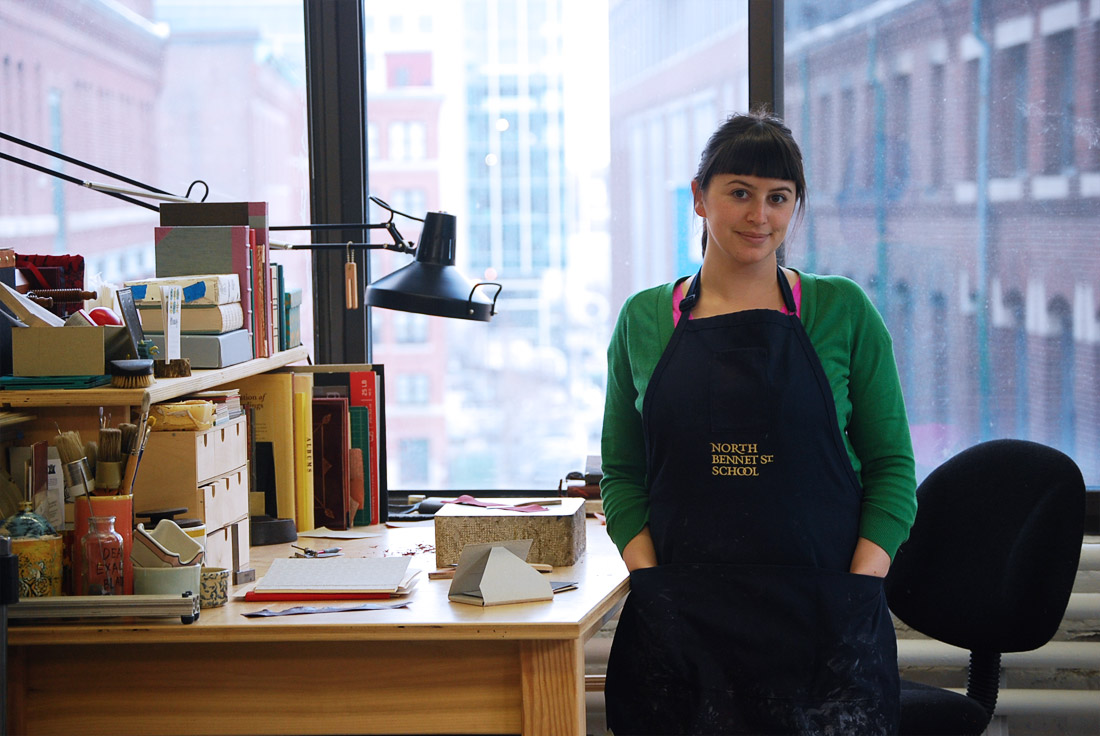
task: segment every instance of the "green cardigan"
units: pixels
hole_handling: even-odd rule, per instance
[[[890,334],[877,311],[859,286],[847,278],[801,273],[801,320],[820,359],[833,392],[839,424],[853,466],[864,487],[859,534],[880,546],[892,557],[907,537],[916,512],[914,455]],[[648,488],[642,418],[643,399],[651,376],[673,332],[672,282],[633,294],[622,307],[608,350],[608,379],[602,435],[602,497],[608,532],[620,551],[648,524]]]

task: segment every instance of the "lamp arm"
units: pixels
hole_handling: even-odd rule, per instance
[[[32,169],[81,186],[86,186],[86,182],[80,179],[19,158],[0,151],[0,159],[8,160]],[[117,192],[98,190],[107,195],[157,212],[159,212],[159,206],[141,201]]]
[[[155,211],[159,211],[159,207],[133,198],[127,195],[182,202],[190,201],[186,197],[182,198],[160,189],[103,168],[0,131],[0,139],[19,145],[34,151],[115,179],[139,188],[146,191],[133,191],[87,181],[77,178],[6,153],[0,153],[0,158],[19,164],[75,184],[96,190],[113,197]],[[201,182],[193,182],[188,191],[189,196],[195,184]],[[203,202],[209,192],[208,186],[202,200]]]
[[[402,237],[396,226],[391,220],[383,223],[325,224],[269,226],[269,231],[303,231],[385,229],[393,239],[393,243],[356,243],[352,242],[338,243],[283,244],[270,243],[271,247],[289,250],[315,250],[355,248],[388,250],[408,254],[415,254],[417,245],[408,242]]]

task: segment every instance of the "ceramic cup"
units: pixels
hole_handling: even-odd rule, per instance
[[[203,567],[201,574],[200,608],[211,608],[225,605],[228,599],[228,592],[230,573],[229,569],[216,567]]]
[[[166,567],[146,568],[134,565],[134,593],[139,594],[159,594],[182,595],[186,593],[193,595],[199,588],[199,565],[192,565],[180,567]]]

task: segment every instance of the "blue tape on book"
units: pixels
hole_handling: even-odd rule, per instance
[[[206,285],[204,281],[199,281],[190,286],[184,287],[182,290],[182,301],[185,303],[197,300],[206,296]]]
[[[131,285],[132,295],[137,302],[145,299],[147,294],[148,286],[144,284],[139,284],[137,285]]]

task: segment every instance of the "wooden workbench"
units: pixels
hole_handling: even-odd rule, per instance
[[[527,736],[581,736],[585,733],[583,644],[619,609],[628,587],[626,569],[601,525],[588,521],[586,557],[574,566],[555,569],[551,579],[578,581],[578,590],[557,594],[552,601],[483,608],[447,601],[448,580],[427,580],[427,571],[435,568],[431,521],[414,528],[367,527],[379,537],[357,541],[299,540],[314,547],[341,545],[348,556],[412,555],[411,567],[423,569],[407,608],[248,619],[239,614],[266,607],[275,610],[300,604],[230,602],[226,607],[203,610],[198,622],[185,626],[177,620],[13,625],[9,632],[9,732],[29,736],[37,734],[466,734],[523,734]],[[252,548],[252,560],[261,576],[275,556],[290,556],[290,545]]]

